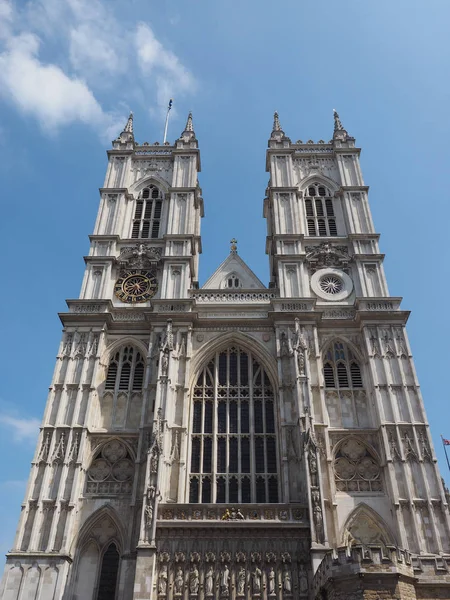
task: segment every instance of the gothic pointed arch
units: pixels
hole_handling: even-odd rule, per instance
[[[78,533],[74,538],[70,550],[71,554],[78,552],[82,548],[90,541],[95,541],[100,550],[109,540],[115,540],[118,544],[121,551],[124,549],[125,529],[120,517],[115,509],[109,502],[90,514],[81,526]]]
[[[338,192],[341,189],[338,183],[329,177],[317,171],[313,173],[302,179],[299,185],[300,190],[303,191],[312,183],[317,182],[327,187],[334,193]]]
[[[103,600],[107,598],[114,598],[118,583],[120,562],[120,557],[123,552],[124,544],[124,529],[118,514],[111,505],[107,504],[99,509],[89,517],[82,526],[78,535],[73,541],[72,550],[75,556],[70,586],[73,591],[73,597],[88,600]]]
[[[219,333],[216,338],[208,340],[195,354],[192,358],[190,383],[189,387],[191,390],[195,383],[198,371],[203,364],[206,363],[210,355],[232,344],[237,344],[250,351],[257,357],[267,371],[272,382],[275,387],[277,386],[278,377],[276,360],[261,343],[254,338],[245,333],[238,331],[224,333]]]
[[[207,351],[196,365],[190,403],[190,434],[188,498],[189,503],[277,503],[279,498],[278,447],[276,419],[276,389],[269,373],[262,361],[246,339],[238,341],[235,334],[217,342],[212,349],[210,344]]]
[[[123,346],[130,345],[134,346],[139,353],[145,358],[147,353],[147,348],[145,344],[139,339],[130,335],[126,335],[117,340],[112,341],[104,350],[101,356],[100,363],[106,368],[107,368],[111,359],[117,351],[119,349]]]
[[[349,515],[342,529],[341,541],[344,546],[350,547],[354,545],[371,546],[381,546],[384,548],[391,545],[396,545],[396,540],[390,528],[381,516],[373,509],[365,503],[360,503]]]
[[[161,189],[164,194],[168,192],[169,186],[166,180],[165,180],[155,172],[150,176],[145,176],[139,179],[131,185],[129,189],[130,193],[137,197],[142,190],[149,186],[153,185]]]

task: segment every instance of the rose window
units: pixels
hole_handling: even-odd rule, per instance
[[[330,294],[337,294],[342,291],[343,287],[343,283],[341,279],[335,275],[329,274],[322,277],[319,283],[320,287],[325,293]]]
[[[124,444],[118,440],[112,440],[104,445],[97,453],[88,470],[87,475],[86,494],[105,495],[126,494],[130,494],[132,490],[132,484],[135,467],[133,458]]]
[[[334,468],[336,487],[338,491],[353,492],[377,492],[382,490],[381,469],[376,459],[362,442],[351,437],[339,446],[334,463]]]

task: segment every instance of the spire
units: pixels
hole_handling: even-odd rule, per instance
[[[275,142],[287,141],[291,141],[285,135],[284,131],[283,131],[280,123],[279,118],[278,112],[275,112],[274,115],[273,127],[271,135],[271,139],[277,141]]]
[[[129,119],[128,117],[127,123],[124,129],[125,132],[132,133],[133,135],[133,112],[130,112]]]
[[[230,241],[230,254],[237,254],[237,240],[234,238],[233,237]]]
[[[346,142],[349,139],[351,139],[347,132],[343,126],[341,121],[339,115],[335,109],[333,109],[334,119],[334,128],[333,139],[342,141]]]
[[[282,131],[281,124],[280,126],[279,116],[277,111],[275,111],[274,115],[274,119],[273,128],[272,132],[281,131]]]
[[[336,110],[337,109],[333,109],[334,117],[334,132],[339,131],[344,131],[344,128],[340,119],[339,115]]]
[[[180,138],[179,138],[178,142],[183,144],[186,143],[190,144],[191,142],[196,141],[196,138],[193,125],[193,121],[192,112],[189,112],[186,123],[185,128],[181,134]]]
[[[117,149],[121,149],[126,148],[130,149],[135,147],[135,142],[133,130],[133,114],[134,113],[130,112],[128,119],[124,128],[116,140],[113,141],[113,148]]]
[[[193,132],[194,131],[193,126],[192,112],[189,112],[185,128],[185,131]]]

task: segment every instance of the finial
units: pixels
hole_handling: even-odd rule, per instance
[[[129,119],[128,117],[127,123],[124,129],[125,132],[133,133],[133,112],[130,112]]]
[[[279,119],[278,113],[279,112],[275,111],[274,116],[273,131],[282,131]]]
[[[235,254],[237,254],[237,240],[234,238],[233,237],[230,241],[231,246],[230,249],[230,253]]]
[[[333,109],[334,117],[334,131],[344,131],[344,128],[340,119],[339,115],[336,110],[337,109]]]
[[[193,125],[192,112],[189,112],[185,128],[185,132],[186,131],[194,132]]]

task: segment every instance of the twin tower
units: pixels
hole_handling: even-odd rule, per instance
[[[450,598],[450,524],[447,492],[441,481],[405,329],[408,313],[400,308],[400,298],[390,296],[359,161],[360,151],[335,112],[333,139],[293,143],[283,132],[276,113],[265,165],[271,176],[264,201],[271,280],[266,287],[240,257],[233,239],[230,254],[201,288],[198,279],[203,199],[199,184],[200,154],[191,116],[175,144],[138,144],[134,139],[132,115],[108,154],[108,165],[79,299],[67,301],[68,311],[60,315],[64,330],[14,545],[8,555],[0,590],[0,600],[334,600],[376,598],[404,600]]]

